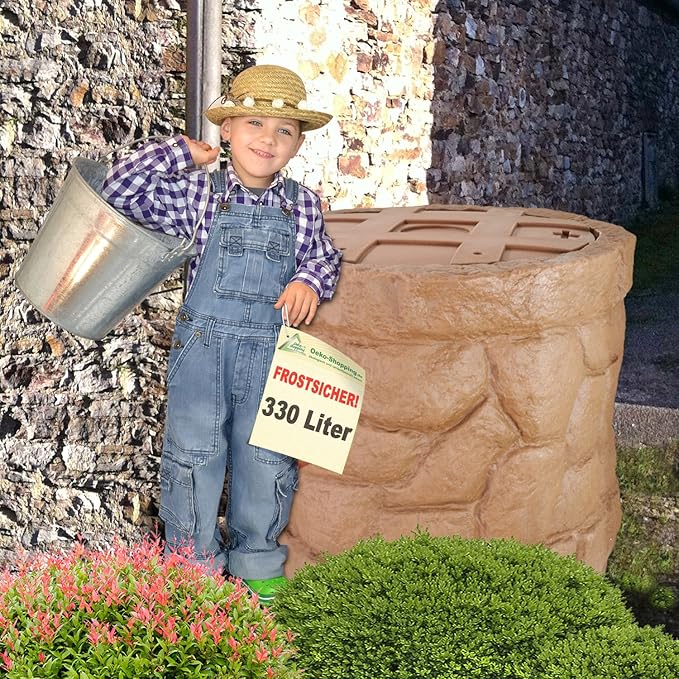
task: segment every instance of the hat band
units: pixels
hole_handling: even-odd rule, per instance
[[[226,97],[222,97],[221,101],[221,105],[227,108],[235,107],[252,108],[270,107],[276,109],[291,108],[295,108],[301,111],[305,111],[309,110],[308,104],[306,100],[301,100],[296,104],[285,102],[282,98],[255,100],[252,96],[247,96],[240,100]]]

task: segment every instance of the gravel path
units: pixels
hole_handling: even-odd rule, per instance
[[[627,323],[624,352],[616,399],[616,415],[614,426],[621,442],[627,444],[645,443],[656,444],[679,437],[679,292],[636,295],[626,297]]]
[[[626,298],[627,324],[624,354],[617,395],[618,402],[661,407],[679,408],[679,293],[630,295]]]

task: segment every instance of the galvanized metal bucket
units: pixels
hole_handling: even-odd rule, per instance
[[[55,201],[22,263],[15,277],[16,284],[29,301],[46,317],[67,331],[84,338],[101,339],[174,270],[196,254],[195,237],[198,227],[189,241],[139,226],[119,213],[101,197],[100,193],[108,168],[104,163],[79,156],[74,162]],[[199,223],[205,216],[206,200]]]

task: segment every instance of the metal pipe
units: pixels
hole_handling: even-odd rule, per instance
[[[203,63],[202,51],[203,47],[203,0],[189,0],[187,10],[186,74],[185,91],[185,130],[187,135],[192,138],[200,137],[201,101],[201,87]]]
[[[185,131],[189,137],[206,141],[212,146],[220,146],[220,129],[205,119],[203,112],[221,93],[221,62],[222,5],[221,0],[189,0],[187,8],[186,78],[185,89]],[[184,299],[187,291],[186,284],[188,276],[188,266],[184,266]],[[211,171],[220,168],[218,159],[207,168]]]
[[[211,103],[221,95],[221,77],[222,51],[221,47],[222,29],[222,0],[204,0],[203,21],[203,46],[202,50],[203,70],[203,76],[201,92],[202,103],[201,108],[201,138],[214,146],[218,146],[220,142],[219,128],[207,120],[202,113]],[[218,169],[216,163],[209,169]]]
[[[185,90],[186,104],[186,132],[190,137],[204,140],[214,146],[219,145],[219,129],[204,119],[203,112],[221,93],[221,44],[222,10],[221,0],[189,0],[187,11],[187,19],[186,86]]]

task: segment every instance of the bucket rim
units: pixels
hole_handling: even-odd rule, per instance
[[[92,164],[103,167],[109,167],[106,163],[83,156],[78,156],[71,162],[71,170],[68,174],[74,173],[75,177],[90,195],[109,212],[113,214],[123,225],[132,229],[142,237],[149,240],[170,252],[181,247],[188,246],[190,239],[165,233],[165,232],[144,226],[132,220],[109,203],[91,185],[85,178],[79,167],[85,164]],[[158,233],[174,243],[167,242],[154,236]]]

